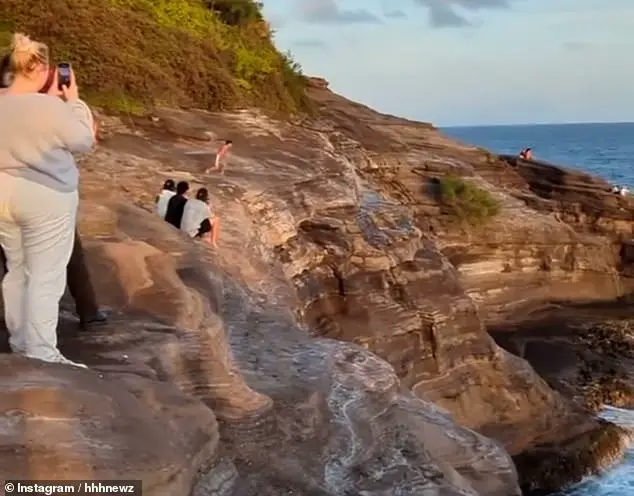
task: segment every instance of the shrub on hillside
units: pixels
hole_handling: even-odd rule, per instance
[[[22,31],[50,45],[54,61],[68,60],[77,67],[80,84],[89,101],[114,110],[140,112],[152,105],[159,104],[201,108],[215,110],[253,105],[272,111],[291,113],[306,108],[307,100],[304,91],[306,80],[299,67],[275,48],[271,38],[271,31],[261,15],[260,5],[252,0],[112,0],[57,0],[49,3],[36,0],[0,0],[0,49],[5,48],[13,31]]]
[[[439,180],[441,202],[450,209],[458,220],[472,224],[478,224],[498,214],[500,207],[496,199],[487,191],[479,187],[472,182],[459,177],[449,176]]]
[[[235,25],[244,24],[256,21],[262,21],[263,17],[261,11],[263,5],[259,2],[254,2],[250,0],[204,0],[207,7],[218,14],[222,21],[230,25]]]

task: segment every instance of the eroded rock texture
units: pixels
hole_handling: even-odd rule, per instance
[[[111,326],[98,333],[75,335],[69,311],[64,315],[62,347],[71,358],[82,360],[121,387],[106,392],[122,403],[130,394],[153,412],[157,423],[203,433],[194,444],[172,439],[167,429],[148,460],[141,452],[126,461],[135,470],[161,466],[161,446],[176,442],[182,454],[169,470],[197,496],[210,495],[501,495],[519,494],[516,472],[504,448],[515,455],[539,448],[541,458],[552,465],[562,446],[589,443],[608,428],[545,383],[525,360],[497,346],[484,327],[553,299],[610,298],[626,292],[627,245],[617,235],[629,226],[611,210],[592,225],[587,222],[597,185],[568,194],[536,184],[548,177],[530,164],[510,164],[484,151],[446,139],[431,126],[380,114],[337,96],[318,81],[310,91],[320,110],[319,117],[284,124],[253,112],[221,114],[163,109],[148,121],[102,117],[100,147],[82,162],[82,231],[100,298],[116,310]],[[208,187],[222,224],[218,250],[193,243],[149,212],[157,190],[167,177]],[[459,225],[440,201],[435,179],[450,174],[466,177],[491,193],[502,205],[501,213],[480,227]],[[108,431],[106,410],[74,413],[79,419],[99,427],[72,441],[92,453],[93,471],[120,470],[97,448]],[[214,143],[226,139],[235,141],[224,175],[202,173],[213,163]],[[29,460],[61,455],[53,442],[38,451],[25,442]],[[60,367],[40,366],[56,390],[64,384]],[[162,396],[128,384],[141,378],[154,388],[167,388]],[[132,427],[146,415],[127,416],[123,408],[122,420]],[[146,480],[162,495],[156,469]],[[41,407],[37,404],[17,414],[18,423]],[[523,486],[539,489],[540,481],[531,474]],[[133,433],[121,446],[134,451],[136,440]],[[576,208],[585,213],[573,222],[567,212]],[[172,420],[174,402],[184,410],[180,418]],[[220,441],[216,438],[212,410],[220,422]],[[61,428],[47,417],[41,421],[54,431]],[[631,209],[627,200],[616,199],[618,209]],[[614,435],[606,450],[615,450],[620,438]],[[584,473],[583,465],[561,483]],[[79,477],[81,465],[66,474]],[[17,461],[25,474],[31,465]],[[6,439],[20,439],[13,430]]]
[[[278,308],[225,274],[212,255],[190,242],[154,215],[121,203],[84,201],[81,229],[92,241],[86,243],[95,284],[103,302],[115,309],[109,326],[96,332],[76,334],[70,307],[63,312],[61,348],[70,358],[87,363],[92,369],[87,371],[5,356],[1,389],[3,429],[0,436],[2,473],[23,478],[142,478],[147,495],[193,495],[368,494],[399,494],[498,495],[517,494],[517,477],[511,459],[497,443],[454,423],[447,413],[401,389],[398,379],[389,363],[352,344],[310,337],[284,308]],[[219,442],[216,417],[222,420],[222,435]]]

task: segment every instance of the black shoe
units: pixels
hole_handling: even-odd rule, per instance
[[[99,310],[93,314],[84,317],[80,317],[80,328],[83,330],[90,330],[96,327],[107,326],[108,320],[106,313],[101,310]]]

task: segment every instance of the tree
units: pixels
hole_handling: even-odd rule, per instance
[[[262,13],[263,3],[250,0],[205,0],[207,7],[216,13],[224,23],[231,25],[237,25],[264,20]]]

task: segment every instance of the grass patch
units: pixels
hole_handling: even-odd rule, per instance
[[[497,200],[487,191],[477,186],[472,182],[459,177],[450,176],[439,179],[440,193],[440,198],[443,205],[447,207],[458,220],[473,225],[482,223],[498,214],[500,210],[500,206]]]
[[[90,102],[112,110],[125,111],[130,106],[134,113],[151,108],[156,103],[185,107],[219,110],[252,106],[287,115],[308,110],[309,104],[305,92],[307,81],[300,68],[288,54],[280,53],[274,45],[272,31],[261,15],[261,5],[251,0],[59,0],[49,2],[34,0],[0,0],[1,19],[0,24],[0,53],[6,49],[12,31],[22,31],[50,45],[54,61],[68,60],[76,67],[80,89]]]

